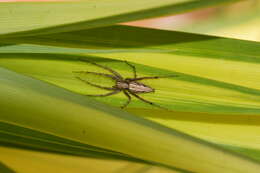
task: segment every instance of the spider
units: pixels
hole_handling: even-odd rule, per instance
[[[137,77],[136,70],[135,66],[131,64],[126,61],[123,61],[131,68],[132,68],[134,76],[133,78],[125,78],[117,72],[107,67],[93,62],[85,59],[81,59],[79,60],[96,66],[97,66],[106,70],[112,74],[98,73],[99,72],[80,71],[72,71],[75,73],[79,73],[92,74],[101,76],[109,78],[115,81],[115,85],[111,87],[106,87],[95,84],[92,83],[79,77],[75,77],[85,83],[92,86],[106,90],[110,91],[111,92],[105,94],[87,95],[85,96],[103,97],[112,95],[116,94],[120,92],[123,92],[128,99],[125,104],[124,103],[121,107],[122,109],[126,107],[131,101],[131,96],[133,96],[142,101],[151,105],[161,108],[166,109],[158,105],[139,96],[138,94],[156,92],[154,91],[156,90],[151,87],[140,82],[139,81],[147,79],[154,79],[165,78],[165,76],[161,76],[141,77]],[[170,75],[176,77],[178,77],[175,75]]]

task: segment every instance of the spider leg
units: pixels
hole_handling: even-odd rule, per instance
[[[106,87],[94,84],[80,78],[81,77],[76,77],[76,78],[85,83],[95,87],[107,90],[117,90],[115,88],[111,87]]]
[[[101,94],[89,95],[85,95],[88,96],[99,97],[103,97],[113,95],[118,93],[122,90],[115,90],[113,91],[105,94]]]
[[[176,75],[173,75],[169,76],[154,76],[148,77],[150,76],[146,77],[132,78],[126,78],[131,81],[135,81],[149,79],[157,79],[162,78],[175,77],[179,77]]]
[[[129,93],[138,99],[153,106],[155,106],[162,109],[168,110],[168,109],[160,106],[154,103],[147,100],[132,92]]]
[[[131,97],[124,89],[123,91],[125,95],[126,95],[128,99],[126,103],[120,107],[122,108],[122,109],[126,107],[131,101]]]
[[[104,69],[110,72],[115,75],[118,79],[123,80],[123,77],[117,72],[107,67],[93,62],[86,59],[79,58],[79,60],[84,62],[89,63]]]
[[[115,80],[117,80],[117,78],[115,76],[103,73],[92,72],[86,71],[73,71],[73,73],[82,73],[89,74],[93,74],[106,77],[111,78]]]
[[[137,78],[136,70],[135,66],[131,64],[127,61],[125,61],[126,64],[130,66],[133,70],[134,76],[134,78]]]

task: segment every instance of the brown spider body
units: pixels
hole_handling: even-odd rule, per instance
[[[149,86],[139,82],[131,81],[127,81],[127,79],[124,81],[119,81],[115,83],[117,84],[113,87],[121,90],[128,90],[133,93],[147,93],[154,92],[155,90]]]
[[[101,97],[108,96],[119,93],[119,92],[123,92],[128,99],[127,102],[120,108],[124,108],[130,103],[131,99],[131,96],[133,96],[140,100],[149,104],[155,106],[162,108],[162,107],[151,102],[139,96],[138,94],[145,93],[150,93],[155,91],[153,88],[138,81],[148,79],[153,79],[164,78],[162,77],[155,76],[151,77],[137,77],[136,72],[135,66],[134,66],[130,64],[126,61],[124,62],[128,65],[133,69],[134,74],[134,78],[123,78],[120,74],[113,70],[105,66],[89,61],[85,59],[80,59],[80,60],[94,65],[102,68],[108,71],[113,74],[97,73],[98,72],[79,71],[74,71],[77,73],[85,73],[99,75],[105,77],[107,77],[115,81],[115,85],[111,87],[106,87],[94,84],[87,81],[79,77],[75,77],[78,79],[92,86],[110,91],[111,92],[105,94],[87,95],[88,96],[96,96]]]

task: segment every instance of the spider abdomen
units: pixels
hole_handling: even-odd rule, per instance
[[[133,92],[136,93],[147,93],[154,92],[154,89],[148,86],[138,82],[131,82],[129,83],[129,87],[128,89]]]

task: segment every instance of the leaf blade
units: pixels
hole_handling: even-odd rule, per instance
[[[60,136],[65,136],[70,139],[126,153],[134,156],[153,161],[170,166],[178,165],[179,168],[189,168],[190,171],[201,172],[209,171],[214,173],[223,170],[223,166],[230,172],[243,172],[247,171],[254,172],[258,172],[260,165],[256,162],[252,161],[221,149],[214,145],[194,138],[143,119],[138,118],[125,112],[96,103],[84,97],[77,95],[56,87],[48,85],[36,80],[16,74],[12,72],[1,69],[1,76],[0,80],[5,84],[1,86],[0,94],[1,96],[1,121],[19,124],[42,131],[47,131],[52,134],[54,133]],[[129,140],[141,145],[137,148],[128,144]],[[158,147],[156,141],[160,141],[160,150],[163,151],[159,156],[157,151]],[[57,127],[54,122],[58,122],[68,125],[66,127],[62,126]],[[115,128],[118,140],[105,137],[110,136],[115,134]],[[87,127],[87,137],[79,131]],[[190,160],[192,155],[193,165],[183,160]],[[201,165],[202,160],[207,160],[208,165]],[[30,117],[36,114],[41,117],[36,119]],[[192,147],[196,152],[186,150]],[[203,158],[197,155],[198,152],[203,154]],[[36,106],[37,108],[30,106],[33,104],[42,106]],[[223,159],[220,164],[218,157]],[[57,109],[52,109],[53,103]],[[64,111],[64,105],[69,108]],[[98,109],[88,109],[93,106]],[[18,101],[23,99],[23,104]],[[146,136],[149,132],[152,136]],[[78,110],[73,112],[68,110]],[[59,102],[63,104],[54,104]],[[113,129],[110,128],[113,123]],[[99,135],[103,136],[102,140]],[[227,162],[228,160],[228,164],[222,164]],[[11,117],[10,114],[15,115]]]
[[[40,2],[8,3],[3,3],[0,7],[1,35],[1,37],[17,35],[30,35],[63,32],[68,32],[68,31],[85,29],[110,25],[117,23],[157,16],[184,12],[190,10],[227,3],[227,1],[221,0],[204,1],[184,0],[167,0],[163,1],[147,0],[140,1],[136,0],[128,0],[122,1],[118,0],[108,1],[104,0],[98,1],[90,1],[86,1],[66,2]],[[239,0],[229,0],[228,2],[236,2]],[[128,8],[125,8],[126,4]],[[9,33],[15,33],[10,35]]]

